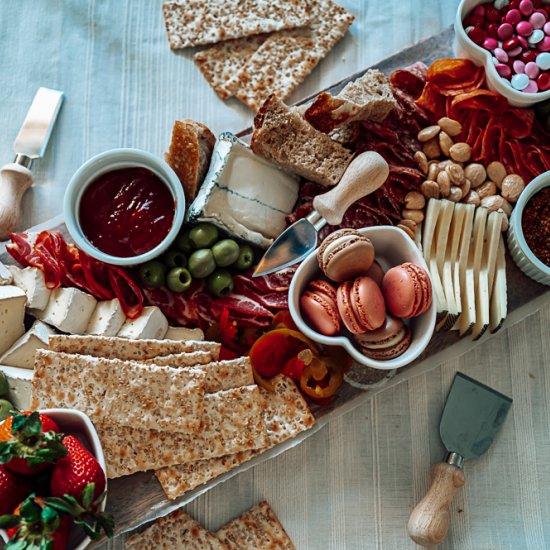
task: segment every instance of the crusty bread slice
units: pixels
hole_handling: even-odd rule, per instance
[[[173,126],[171,142],[168,151],[165,155],[165,159],[177,175],[184,189],[186,199],[189,203],[193,201],[208,169],[212,153],[216,139],[214,135],[205,125],[190,119],[175,121]]]
[[[266,158],[285,170],[299,175],[311,181],[326,185],[336,185],[340,180],[345,170],[353,157],[353,153],[333,140],[325,134],[317,130],[301,117],[297,111],[290,109],[276,96],[272,95],[267,99],[254,119],[254,130],[251,142],[251,147],[254,152]]]

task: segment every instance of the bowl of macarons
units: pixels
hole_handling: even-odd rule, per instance
[[[415,360],[426,348],[432,336],[436,321],[436,311],[429,272],[420,251],[412,239],[400,229],[392,226],[378,226],[359,229],[343,229],[335,231],[325,238],[318,248],[305,259],[296,271],[289,289],[289,307],[292,318],[302,333],[322,345],[343,347],[358,364],[376,369],[391,370],[405,366]]]

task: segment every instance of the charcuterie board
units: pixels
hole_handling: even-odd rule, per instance
[[[386,377],[364,391],[346,383],[329,406],[314,408],[317,423],[314,427],[298,436],[267,451],[225,474],[175,500],[168,500],[152,472],[139,473],[109,481],[108,509],[115,517],[117,534],[126,532],[184,505],[223,481],[259,463],[274,457],[297,445],[335,418],[363,403],[377,393],[427,371],[449,358],[458,356],[475,345],[470,338],[460,338],[457,332],[437,332],[425,352],[413,363],[397,372],[393,377]],[[508,258],[506,264],[508,284],[508,314],[506,326],[518,321],[550,301],[550,294],[545,287],[529,279],[517,268],[512,260]],[[449,28],[442,33],[421,42],[379,63],[375,67],[387,74],[421,60],[428,65],[436,59],[452,55],[453,29]],[[62,219],[57,218],[43,225],[39,229],[59,230],[66,236],[67,232]],[[329,88],[328,92],[337,93],[348,83],[361,76],[366,71],[362,71]],[[250,134],[250,130],[245,130],[238,135],[245,140]],[[10,258],[5,254],[1,254],[0,259],[9,264]],[[313,99],[308,97],[304,103]],[[480,341],[491,336],[486,335]]]

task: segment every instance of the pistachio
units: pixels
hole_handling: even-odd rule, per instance
[[[489,180],[487,180],[481,185],[476,188],[476,192],[477,191],[481,199],[488,197],[497,193],[497,189],[495,183]]]
[[[454,143],[450,136],[445,132],[441,131],[443,132],[440,132],[438,137],[439,141],[439,145],[441,150],[445,156],[449,156],[450,152],[450,148],[452,147]]]
[[[424,219],[424,214],[422,210],[415,210],[403,209],[402,214],[403,218],[412,220],[413,221],[417,223],[421,223]]]
[[[497,161],[492,161],[487,167],[487,174],[490,180],[494,182],[500,190],[502,181],[507,175],[506,169],[503,164]]]
[[[413,231],[415,231],[417,226],[417,223],[412,220],[408,219],[403,219],[401,220],[400,220],[399,224],[403,225],[409,228]]]
[[[502,209],[504,200],[501,196],[497,195],[486,196],[486,197],[482,198],[481,202],[481,206],[487,208],[490,212],[495,211]]]
[[[461,185],[465,177],[464,173],[464,169],[459,164],[455,163],[451,163],[446,166],[445,170],[448,174],[451,182],[456,185]]]
[[[410,228],[402,224],[398,224],[397,227],[404,231],[412,240],[415,240],[415,232]]]
[[[465,178],[461,186],[460,187],[464,198],[470,191],[471,187],[471,183],[469,179],[467,178]]]
[[[472,187],[476,188],[487,180],[487,173],[483,165],[478,163],[471,163],[464,168],[465,177],[469,179],[471,183]]]
[[[428,160],[425,154],[421,151],[417,151],[414,156],[415,159],[421,172],[425,175],[427,174],[428,170]]]
[[[432,139],[437,136],[440,131],[440,127],[437,125],[433,125],[423,129],[418,133],[417,138],[419,142],[426,142]]]
[[[450,136],[453,137],[457,136],[462,130],[461,124],[457,121],[453,119],[446,117],[442,117],[444,118],[439,119],[438,124],[439,127]]]
[[[477,191],[472,189],[463,199],[463,202],[468,204],[472,204],[476,206],[480,206],[481,200]]]
[[[464,142],[460,142],[454,144],[450,149],[449,153],[452,159],[457,162],[468,162],[471,157],[471,146]]]
[[[510,202],[515,203],[525,188],[525,184],[523,178],[516,174],[509,174],[502,180],[501,185],[501,194],[506,200]]]
[[[440,195],[445,198],[449,196],[451,184],[448,172],[446,171],[441,171],[437,177],[437,182],[439,186]]]
[[[423,195],[427,198],[433,198],[438,199],[440,194],[440,189],[437,182],[430,180],[426,180],[421,184],[420,189]]]
[[[433,159],[437,158],[441,156],[441,152],[437,138],[432,138],[431,140],[427,141],[423,144],[423,151],[428,159]]]
[[[436,161],[432,161],[429,163],[427,179],[430,180],[435,181],[440,170],[438,166],[438,162]]]
[[[462,198],[462,191],[459,187],[455,186],[451,186],[449,195],[448,199],[453,202],[459,202]]]
[[[420,193],[415,191],[411,191],[406,195],[404,200],[405,208],[415,210],[420,210],[424,208],[425,204],[425,197]]]

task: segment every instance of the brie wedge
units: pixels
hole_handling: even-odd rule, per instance
[[[126,319],[125,315],[120,304],[119,299],[115,299],[108,301],[99,301],[96,306],[87,325],[86,334],[101,336],[116,336]]]
[[[39,269],[34,267],[29,267],[22,269],[15,266],[8,266],[13,278],[13,283],[24,291],[27,297],[27,307],[34,309],[42,310],[46,308],[52,291],[47,288],[43,272]]]
[[[8,393],[8,399],[18,410],[26,410],[30,409],[33,372],[32,370],[0,365],[0,369],[5,375],[7,379],[9,388]]]
[[[168,331],[168,321],[160,309],[155,306],[148,306],[143,308],[142,314],[136,319],[127,319],[116,336],[132,339],[163,339]]]
[[[12,284],[13,280],[13,278],[7,266],[5,266],[0,260],[0,285],[8,285]]]
[[[24,323],[26,297],[24,292],[16,286],[10,285],[4,285],[0,287],[0,354],[2,354],[11,347],[18,338],[25,332]]]
[[[48,347],[49,336],[56,333],[53,329],[41,321],[37,320],[28,331],[15,342],[0,358],[0,364],[15,367],[30,369],[34,369],[34,357],[37,349],[44,349]]]

